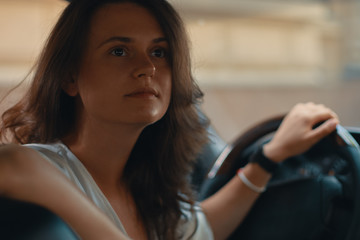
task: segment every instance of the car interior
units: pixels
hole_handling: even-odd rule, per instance
[[[232,235],[229,239],[278,239],[351,240],[360,238],[360,168],[360,129],[338,126],[337,131],[321,141],[305,153],[291,158],[284,162],[274,174],[266,190],[259,198],[244,221]],[[256,124],[237,138],[233,143],[226,144],[210,126],[209,131],[210,140],[197,159],[197,163],[190,179],[197,193],[199,201],[212,195],[235,175],[237,169],[247,164],[249,157],[258,147],[271,139],[272,135],[281,123],[283,116],[277,116]],[[69,240],[78,238],[68,225],[57,216],[44,208],[32,204],[4,198],[0,198],[0,221],[2,228],[2,236],[6,239],[40,239]]]
[[[238,228],[229,239],[314,239],[360,239],[359,227],[360,221],[359,215],[360,187],[359,183],[360,163],[360,156],[359,145],[360,129],[352,128],[347,129],[339,125],[337,131],[322,140],[308,151],[285,161],[273,175],[265,191],[257,201],[243,223]],[[256,125],[243,134],[224,150],[225,154],[219,156],[203,183],[200,192],[200,197],[205,198],[214,193],[235,175],[237,169],[244,166],[253,152],[262,144],[266,143],[280,124],[283,117],[274,117]]]
[[[273,239],[282,240],[360,240],[360,127],[343,126],[339,125],[336,131],[325,138],[306,152],[286,160],[274,173],[265,191],[256,202],[243,222],[228,239],[255,240]],[[199,201],[208,198],[222,187],[235,175],[237,170],[247,164],[251,155],[255,152],[258,147],[272,139],[274,133],[280,125],[284,115],[267,118],[238,133],[236,138],[232,141],[225,140],[216,132],[214,125],[208,128],[209,141],[198,156],[193,171],[189,178]],[[6,198],[0,196],[0,239],[25,240],[71,240],[80,239],[72,229],[57,215],[42,207],[29,203]],[[329,45],[340,37],[332,39],[334,23],[325,32]],[[200,19],[195,26],[203,26],[206,22]],[[351,78],[358,78],[360,72],[351,73]],[[299,50],[299,56],[308,56],[304,53]],[[354,107],[346,106],[349,110],[355,112]],[[296,21],[296,25],[302,26],[302,21]],[[334,101],[338,101],[336,96],[330,96]],[[282,21],[275,19],[276,26]],[[322,91],[320,86],[313,91]],[[325,49],[326,44],[318,44]],[[287,1],[274,1],[282,4]],[[307,33],[304,41],[309,39]],[[335,62],[324,60],[330,64]],[[332,2],[326,0],[318,2]],[[262,74],[267,77],[268,72]]]

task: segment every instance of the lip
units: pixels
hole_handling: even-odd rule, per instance
[[[136,89],[128,94],[124,95],[127,97],[134,97],[145,98],[158,97],[159,94],[158,93],[154,88],[148,87],[142,87],[144,88],[140,88]]]

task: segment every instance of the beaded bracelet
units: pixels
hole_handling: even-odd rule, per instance
[[[259,187],[253,184],[244,174],[242,170],[242,168],[240,168],[237,172],[237,174],[243,183],[250,189],[257,193],[261,193],[265,191],[266,189],[266,187]]]

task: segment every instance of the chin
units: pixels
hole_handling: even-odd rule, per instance
[[[142,116],[137,116],[133,118],[133,119],[129,121],[132,122],[136,124],[140,124],[145,126],[145,127],[149,125],[153,124],[159,121],[164,115],[165,114],[147,115],[143,114]]]

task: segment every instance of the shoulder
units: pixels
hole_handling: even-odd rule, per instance
[[[27,155],[28,154],[34,155],[34,151],[20,145],[16,144],[5,144],[0,146],[0,159],[4,159],[1,161],[5,161],[5,159],[10,159],[15,160]]]
[[[71,158],[72,154],[68,148],[60,142],[56,142],[58,143],[41,144],[35,143],[22,145],[25,147],[36,151],[37,152],[44,158],[49,162],[56,166],[57,168],[67,175],[69,175],[67,173],[72,170],[73,166],[68,162],[73,161],[79,161],[75,158],[77,157],[72,157]]]
[[[10,196],[15,193],[21,193],[21,190],[27,191],[26,187],[36,182],[40,182],[48,177],[58,174],[57,173],[56,169],[43,158],[38,152],[33,149],[27,148],[23,146],[19,145],[11,144],[6,145],[2,145],[0,148],[0,191],[1,191]]]
[[[9,169],[15,169],[19,170],[23,167],[27,167],[25,166],[30,165],[36,166],[38,162],[42,159],[41,157],[35,150],[27,148],[23,146],[15,144],[6,144],[0,146],[0,167],[3,169],[7,167]]]
[[[27,148],[32,149],[44,156],[49,157],[59,156],[61,151],[65,151],[65,149],[61,147],[61,144],[59,143],[45,144],[32,143],[30,144],[24,144],[23,146]]]
[[[85,168],[82,164],[70,150],[64,144],[60,142],[44,144],[27,144],[23,146],[38,152],[44,159],[45,159],[53,165],[65,175],[69,179],[78,186],[82,191],[84,186],[79,182],[79,178],[82,179],[88,179],[89,177],[87,172]]]

